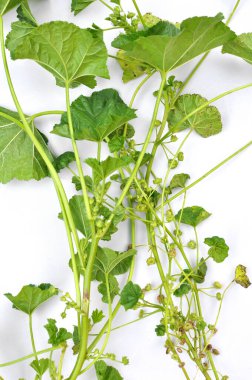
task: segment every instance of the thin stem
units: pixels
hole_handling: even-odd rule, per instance
[[[31,341],[33,353],[36,361],[39,362],[38,357],[36,349],[34,336],[33,332],[32,319],[32,314],[29,314],[29,329]],[[39,380],[40,379],[43,377],[39,376]]]
[[[0,363],[0,368],[11,366],[27,360],[32,358],[35,356],[33,352],[32,354],[27,355],[23,357],[13,360],[12,361],[1,364]],[[56,346],[58,347],[53,347],[42,350],[36,352],[37,357],[38,356],[55,351],[60,349],[62,347],[60,346]]]
[[[239,5],[241,0],[237,0],[237,1],[233,9],[226,22],[226,25],[229,25]]]
[[[57,110],[53,110],[49,111],[45,111],[37,113],[34,114],[29,117],[29,120],[33,121],[35,119],[43,116],[54,115],[60,115],[64,114],[65,111]]]
[[[144,19],[140,10],[136,1],[137,0],[132,0],[133,4],[135,8],[139,18],[144,28],[145,26],[146,28],[146,25]]]
[[[232,159],[245,150],[252,145],[252,141],[251,141],[245,145],[222,161],[217,165],[203,175],[195,181],[190,184],[180,191],[171,197],[165,202],[164,201],[164,205],[169,203],[171,202],[182,195],[190,189],[199,183],[213,173]],[[161,205],[157,207],[158,210],[161,206]]]
[[[113,7],[108,4],[103,0],[99,0],[103,5],[112,11],[114,10]]]

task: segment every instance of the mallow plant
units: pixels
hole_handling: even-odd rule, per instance
[[[190,372],[192,367],[205,379],[228,380],[228,368],[217,368],[215,358],[220,353],[211,340],[218,333],[217,326],[225,295],[235,283],[247,289],[250,284],[246,268],[242,263],[235,268],[230,268],[233,280],[228,284],[222,284],[208,274],[208,270],[227,259],[230,245],[217,231],[213,236],[206,231],[203,241],[198,236],[198,226],[203,223],[206,229],[211,213],[201,204],[187,204],[186,196],[196,185],[233,158],[252,145],[252,140],[195,181],[190,181],[190,174],[183,171],[184,151],[191,135],[197,134],[204,140],[222,132],[222,117],[214,102],[232,93],[251,87],[251,83],[232,89],[208,99],[197,93],[188,93],[186,87],[213,48],[221,47],[222,53],[234,55],[252,64],[252,33],[238,35],[230,29],[229,24],[239,4],[238,0],[228,19],[221,12],[214,17],[203,16],[189,18],[178,23],[161,19],[151,13],[142,14],[140,1],[132,0],[135,12],[127,11],[123,0],[72,0],[69,9],[77,15],[95,1],[107,9],[107,16],[103,26],[95,24],[95,16],[87,30],[66,21],[55,21],[39,24],[31,10],[29,0],[0,0],[0,28],[1,54],[5,75],[13,102],[12,110],[0,106],[0,183],[5,184],[13,180],[25,181],[51,179],[58,198],[59,217],[64,225],[68,243],[69,257],[65,257],[72,275],[74,294],[48,283],[37,284],[25,284],[17,294],[5,293],[17,317],[22,313],[26,314],[30,337],[24,356],[0,364],[0,368],[25,363],[32,368],[36,380],[46,379],[59,380],[92,379],[95,372],[97,380],[122,380],[120,365],[129,365],[130,357],[118,357],[116,352],[108,352],[107,347],[113,329],[120,329],[112,323],[120,309],[127,320],[128,309],[135,309],[137,324],[155,313],[158,324],[150,326],[160,343],[160,349],[166,352],[167,358],[177,363],[177,378],[193,379],[195,374]],[[62,95],[65,99],[65,109],[41,111],[30,116],[21,106],[22,100],[17,97],[8,65],[9,54],[12,60],[28,59],[34,61],[55,78],[56,85],[62,87]],[[134,139],[134,125],[138,112],[133,106],[140,89],[144,108],[144,92],[148,93],[148,82],[154,75],[156,79],[156,91],[152,94],[153,104],[152,115],[140,139]],[[38,351],[33,327],[33,317],[38,315],[40,306],[51,299],[62,304],[62,312],[57,321],[51,318],[42,322],[41,329],[48,338],[48,346]],[[58,121],[51,132],[58,137],[58,145],[64,139],[71,141],[72,149],[56,157],[50,138],[36,127],[36,119],[58,114]],[[122,82],[136,84],[130,104],[125,104],[122,83],[118,83],[119,90],[110,87],[109,78],[114,76],[107,68],[107,58],[115,59],[122,74]],[[148,266],[153,266],[153,277],[158,273],[159,283],[153,287],[151,277],[144,287],[134,281],[134,271],[138,264],[138,246],[145,246],[146,267],[141,267],[142,274]],[[197,64],[183,82],[176,75],[176,69],[199,56]],[[122,233],[124,249],[119,252],[114,250],[112,236],[124,229],[129,226],[131,239]],[[5,13],[17,8],[17,20],[13,21],[10,32],[5,36],[4,29]],[[63,171],[71,172],[73,194],[69,200],[62,182]],[[103,42],[103,36],[110,29],[119,33],[112,43],[113,50]],[[161,178],[156,174],[157,154],[162,154],[166,169]],[[85,140],[98,151],[95,157],[82,150],[78,142]],[[68,374],[64,367],[65,352],[72,352],[74,365]],[[79,86],[83,93],[76,99],[71,99],[71,89]],[[106,89],[97,88],[97,77],[108,79]],[[146,242],[138,241],[138,227],[146,230]],[[218,313],[204,306],[215,297]],[[191,241],[186,241],[184,230],[191,234]],[[67,320],[72,329],[66,329],[62,320]],[[100,307],[94,307],[94,299],[99,301]],[[2,338],[0,354],[5,347]]]

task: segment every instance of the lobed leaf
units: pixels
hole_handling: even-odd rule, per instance
[[[78,86],[82,84],[92,88],[95,86],[94,76],[99,76],[105,78],[109,77],[108,71],[106,65],[107,57],[107,53],[105,45],[100,37],[93,37],[92,33],[73,24],[61,21],[52,21],[31,29],[27,35],[21,37],[18,44],[15,38],[15,42],[13,45],[13,34],[7,35],[7,46],[10,50],[12,59],[32,59],[55,76],[56,82],[59,86],[65,86],[66,84],[72,87]]]
[[[211,247],[208,252],[209,255],[215,262],[220,263],[224,261],[228,256],[229,247],[227,245],[224,239],[217,236],[214,236],[210,238],[206,238],[204,242],[207,245]]]
[[[213,106],[208,106],[204,108],[200,111],[191,116],[185,121],[181,125],[181,121],[206,103],[208,100],[199,95],[195,94],[187,94],[179,97],[175,104],[174,108],[170,112],[168,117],[169,129],[174,133],[179,132],[188,128],[195,130],[200,136],[206,138],[219,133],[222,131],[222,125],[221,116],[217,108]]]
[[[232,54],[233,55],[239,57],[243,59],[247,62],[251,64],[252,64],[252,33],[243,33],[232,40],[224,44],[222,51],[224,53]]]
[[[4,295],[12,302],[14,308],[24,312],[30,316],[41,304],[45,302],[52,297],[58,294],[58,289],[53,286],[54,285],[48,284],[40,284],[39,286],[31,285],[27,285],[23,287],[19,293],[15,296],[9,293]]]
[[[51,346],[57,346],[67,341],[67,340],[72,338],[72,334],[69,332],[64,328],[60,328],[59,330],[56,324],[56,320],[52,319],[48,319],[48,323],[44,326],[48,333],[49,337],[48,343],[51,344],[53,345]]]
[[[132,309],[137,304],[139,300],[142,295],[142,291],[139,285],[135,284],[131,281],[126,284],[121,293],[120,302],[123,307],[124,305],[125,310]]]
[[[100,142],[130,120],[136,117],[135,111],[127,106],[122,100],[119,95],[118,92],[112,89],[107,89],[95,92],[89,97],[81,96],[74,101],[71,106],[71,110],[73,122],[74,134],[76,140],[86,140]],[[60,124],[54,126],[53,133],[57,134],[61,136],[70,138],[67,114],[66,113],[62,115]]]
[[[132,158],[127,156],[121,158],[117,158],[108,156],[105,161],[99,162],[97,159],[93,158],[89,158],[84,161],[93,169],[93,173],[94,183],[97,184],[102,181],[103,181],[108,177],[114,172],[122,168],[127,166],[134,161],[133,160]]]
[[[203,53],[222,45],[235,37],[235,33],[233,32],[222,22],[223,18],[223,14],[218,14],[214,17],[195,17],[184,20],[181,24],[180,33],[174,36],[164,35],[155,35],[144,37],[140,37],[125,47],[128,56],[148,64],[157,70],[163,72],[168,72],[182,65]]]

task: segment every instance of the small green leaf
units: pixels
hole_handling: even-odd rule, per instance
[[[196,272],[193,276],[194,281],[197,283],[202,283],[206,280],[205,279],[207,272],[207,265],[205,260],[203,259],[205,258],[201,258],[200,261],[198,268]]]
[[[17,15],[18,19],[22,22],[25,22],[35,27],[38,26],[37,22],[32,13],[27,0],[22,0],[22,2],[18,8],[17,9]]]
[[[168,72],[182,65],[205,52],[222,45],[235,37],[235,34],[222,22],[223,18],[223,14],[218,14],[214,17],[195,17],[182,21],[180,29],[180,33],[174,36],[164,35],[153,35],[145,37],[140,37],[124,46],[128,56],[148,64],[157,70],[163,72]]]
[[[191,128],[197,132],[201,137],[207,138],[213,135],[220,133],[222,130],[222,125],[221,116],[217,108],[213,106],[208,106],[204,108],[200,111],[196,113],[181,124],[180,123],[183,119],[203,105],[208,101],[201,96],[196,94],[187,94],[179,97],[175,104],[174,108],[170,112],[168,118],[169,125],[169,129],[174,133],[181,131],[188,128]]]
[[[118,371],[118,370],[113,367],[107,365],[103,360],[100,360],[95,363],[95,368],[97,379],[98,380],[123,380],[123,378]]]
[[[114,276],[110,275],[108,275],[109,292],[111,301],[112,303],[116,295],[118,295],[120,290],[119,285],[117,280]],[[104,282],[99,283],[98,290],[99,292],[102,296],[102,300],[104,303],[108,303],[109,301],[108,296],[108,292],[105,280]]]
[[[87,216],[86,209],[84,203],[83,196],[79,195],[76,195],[71,198],[69,202],[70,208],[72,212],[73,217],[76,228],[87,238],[91,236],[91,230],[90,223]]]
[[[251,284],[251,283],[248,276],[247,275],[247,269],[246,267],[242,265],[238,265],[236,268],[235,273],[235,282],[245,288],[248,288]]]
[[[98,92],[94,92],[90,97],[81,96],[74,101],[71,106],[75,139],[80,140],[86,140],[100,142],[117,129],[132,119],[136,117],[135,111],[127,106],[122,100],[119,95],[118,92],[112,89],[106,89]],[[61,120],[60,124],[54,126],[53,133],[57,134],[61,136],[70,138],[70,133],[69,131],[67,114],[63,114]]]
[[[206,238],[204,242],[207,245],[211,247],[208,252],[209,255],[215,262],[220,263],[224,261],[228,256],[229,247],[228,247],[224,239],[217,236],[214,236],[210,238]]]
[[[209,213],[201,207],[197,206],[191,206],[193,207],[188,207],[183,209],[179,211],[177,215],[175,216],[176,220],[178,220],[182,223],[195,227],[209,217],[211,214]]]
[[[190,179],[190,176],[188,174],[180,173],[182,174],[178,174],[174,175],[171,181],[169,186],[171,190],[175,189],[176,188],[184,188],[186,186],[186,182]]]
[[[48,370],[49,366],[49,359],[43,359],[43,358],[41,359],[32,361],[32,363],[30,365],[35,371],[39,377],[43,376],[44,373]]]
[[[70,163],[74,162],[75,161],[75,157],[74,153],[69,151],[70,152],[65,152],[56,158],[54,162],[54,165],[57,171],[58,172],[59,172],[63,169],[68,167]]]
[[[139,300],[142,295],[142,291],[139,285],[135,284],[131,281],[126,284],[121,293],[120,302],[123,307],[124,305],[125,310],[132,309],[137,304]]]
[[[118,152],[123,148],[125,141],[125,140],[124,136],[115,136],[117,135],[113,136],[111,140],[109,140],[108,144],[110,152],[113,153]]]
[[[164,336],[166,334],[166,330],[164,325],[162,324],[160,324],[156,326],[155,331],[157,336]]]
[[[64,87],[67,84],[73,88],[82,84],[93,88],[95,84],[94,76],[99,76],[105,78],[109,77],[108,71],[106,66],[107,54],[106,48],[101,38],[94,38],[88,30],[82,29],[73,24],[61,21],[53,21],[41,25],[33,29],[26,35],[20,39],[19,43],[12,46],[8,43],[11,39],[11,35],[7,36],[7,46],[10,50],[12,59],[31,59],[38,63],[44,68],[54,75],[57,84]]]
[[[24,312],[29,315],[33,313],[35,309],[52,297],[58,294],[58,289],[53,286],[54,285],[48,284],[40,284],[39,286],[31,285],[27,285],[23,287],[19,293],[15,296],[9,293],[4,295],[12,302],[14,308]]]
[[[181,284],[181,286],[177,289],[174,291],[174,296],[178,297],[182,297],[182,296],[187,294],[191,291],[191,287],[190,284],[189,284],[185,282],[186,283]]]
[[[69,332],[64,328],[60,328],[59,330],[56,324],[56,320],[52,319],[48,319],[48,323],[44,326],[48,333],[49,337],[48,343],[51,344],[53,345],[51,346],[57,346],[67,341],[67,340],[72,338],[72,334]]]
[[[105,161],[103,161],[99,162],[97,159],[93,158],[89,158],[84,161],[93,169],[93,173],[94,183],[97,184],[103,180],[104,180],[114,172],[122,168],[127,166],[134,161],[133,160],[132,158],[127,156],[121,158],[117,158],[108,156]]]
[[[24,180],[30,180],[32,179],[39,180],[48,176],[48,169],[40,155],[31,140],[21,127],[0,115],[0,183],[7,183],[13,179]],[[45,152],[50,160],[53,162],[53,157],[48,148],[40,132],[33,126],[32,127],[35,135],[43,147]],[[0,106],[0,112],[19,120],[19,117],[18,113],[11,111]]]
[[[250,64],[252,64],[252,33],[245,33],[238,36],[234,39],[224,44],[222,52],[224,53],[228,53],[239,57],[243,59]]]
[[[76,15],[86,8],[96,0],[72,0],[71,9],[73,13],[74,11],[74,15]]]
[[[94,309],[91,315],[91,317],[94,325],[95,324],[96,324],[102,321],[103,318],[105,318],[105,316],[102,310]]]

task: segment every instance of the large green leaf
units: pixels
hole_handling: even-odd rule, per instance
[[[14,308],[19,310],[29,315],[31,315],[34,311],[37,308],[43,303],[52,297],[58,294],[58,289],[50,284],[42,284],[38,286],[32,285],[27,285],[22,288],[18,295],[14,296],[10,293],[4,294],[12,303]]]
[[[123,380],[123,377],[119,374],[118,370],[110,366],[106,366],[108,365],[102,360],[95,362],[95,368],[97,379],[98,380]]]
[[[139,38],[127,47],[127,55],[140,61],[148,64],[158,70],[163,72],[167,72],[187,62],[205,52],[222,45],[233,38],[235,38],[235,34],[222,22],[223,18],[223,14],[219,14],[214,17],[193,17],[182,22],[179,34],[172,37],[164,35],[156,35]]]
[[[112,89],[107,89],[93,93],[90,97],[82,96],[78,97],[71,105],[71,110],[73,121],[75,139],[80,140],[87,140],[99,142],[128,121],[136,117],[135,111],[127,106],[122,100],[119,95],[118,92]],[[62,114],[61,123],[54,126],[53,133],[57,134],[61,136],[70,138],[67,114]]]
[[[55,21],[46,23],[34,28],[24,37],[20,39],[20,43],[10,47],[11,34],[7,38],[7,46],[10,50],[12,59],[32,59],[54,75],[58,85],[63,86],[67,84],[72,87],[83,84],[93,88],[95,84],[94,77],[99,76],[105,78],[109,77],[108,71],[106,66],[107,54],[106,48],[100,37],[95,38],[89,30],[82,29],[75,25],[67,22],[59,21]]]
[[[196,113],[181,124],[181,121],[190,114],[205,104],[208,100],[197,94],[187,94],[179,97],[175,104],[174,108],[171,111],[168,116],[169,128],[172,132],[178,132],[188,128],[192,128],[200,135],[205,138],[206,138],[219,133],[222,131],[222,124],[221,117],[220,113],[216,107],[212,106],[208,106]]]
[[[227,53],[240,57],[249,63],[252,64],[252,33],[245,33],[236,37],[235,39],[228,42],[224,45],[222,51],[223,53]]]
[[[72,0],[71,9],[74,13],[76,15],[80,12],[86,8],[96,0]]]
[[[21,0],[0,0],[0,14],[2,15],[4,14],[19,4],[20,4]]]
[[[0,183],[7,183],[13,179],[24,180],[28,180],[32,179],[39,180],[47,176],[48,176],[48,171],[46,166],[40,155],[34,146],[34,145],[28,136],[19,126],[0,115]],[[40,133],[33,127],[35,135],[43,147],[48,157],[53,161],[53,157],[48,149],[46,144]],[[19,114],[10,110],[0,107],[0,112],[4,113],[14,118],[19,120]]]

